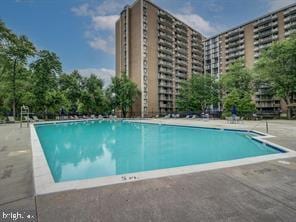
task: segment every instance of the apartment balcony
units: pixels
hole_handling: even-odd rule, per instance
[[[187,57],[188,53],[187,48],[183,48],[177,47],[176,49],[175,47],[176,53],[179,53]]]
[[[159,63],[158,61],[159,66],[170,68],[172,69],[173,68],[173,64],[169,62],[164,61],[159,59]]]
[[[175,27],[176,28],[182,29],[183,30],[187,32],[187,26],[180,22],[176,22]]]
[[[198,54],[193,52],[192,55],[192,59],[197,59],[195,60],[203,61],[204,59],[204,58],[202,54]]]
[[[270,43],[277,40],[278,38],[278,36],[276,35],[272,36],[271,36],[260,39],[254,42],[254,44],[255,46],[262,45],[269,43]]]
[[[192,51],[203,51],[203,46],[200,44],[192,44]]]
[[[182,35],[186,37],[187,37],[187,30],[185,30],[181,28],[175,28],[175,33],[177,33]]]
[[[296,6],[294,6],[284,11],[284,15],[292,14],[292,13],[296,12]]]
[[[240,45],[239,47],[227,49],[226,51],[226,55],[228,53],[236,52],[242,50],[244,50],[244,45]]]
[[[260,32],[264,32],[263,31],[268,29],[277,27],[278,25],[278,23],[276,22],[270,22],[270,23],[260,26],[256,26],[254,29],[254,33]]]
[[[158,77],[158,79],[168,81],[170,82],[174,80],[173,79],[171,75],[159,74]]]
[[[285,25],[285,30],[294,29],[296,29],[296,21],[289,23]]]
[[[276,103],[275,103],[269,102],[271,103],[256,103],[256,108],[279,108],[282,106],[280,104]]]
[[[159,73],[167,74],[168,75],[172,75],[173,73],[173,69],[163,68],[164,67],[159,67],[158,72],[159,70]]]
[[[232,43],[226,44],[226,48],[225,46],[226,50],[227,50],[231,48],[236,48],[244,44],[244,39],[240,39],[242,40]]]
[[[172,15],[171,17],[168,13],[161,11],[158,13],[159,18],[169,21],[169,22],[173,23],[173,20]]]
[[[267,23],[271,23],[273,20],[277,19],[277,16],[275,15],[273,16],[269,16],[259,20],[254,24],[257,26],[261,26]]]
[[[244,38],[244,34],[238,34],[240,35],[236,35],[229,38],[227,38],[225,42],[228,43],[234,42],[240,40],[242,38]]]
[[[158,53],[158,58],[164,61],[169,62],[173,62],[173,57],[166,54],[161,54],[163,53],[159,54]]]
[[[158,23],[160,25],[162,25],[168,28],[169,29],[173,29],[173,25],[171,21],[161,18],[159,18]]]
[[[160,108],[168,108],[172,109],[173,108],[173,104],[171,103],[166,103],[160,102],[159,104]],[[164,110],[164,112],[165,112],[165,111]]]
[[[160,101],[173,101],[173,97],[172,96],[168,96],[160,95],[159,98]]]
[[[163,32],[171,36],[173,35],[173,30],[170,28],[166,26],[160,24],[158,30],[159,28],[159,31]]]
[[[296,33],[296,29],[291,29],[287,31],[285,31],[285,37],[287,37],[291,35],[292,34]]]
[[[238,35],[239,33],[243,31],[243,29],[239,28],[234,30],[233,30],[227,33],[226,36],[226,37],[230,37]]]
[[[159,90],[159,94],[173,94],[173,90],[172,89],[168,89],[160,87]]]
[[[272,42],[269,42],[269,43],[256,46],[254,49],[254,50],[256,53],[262,51],[262,50],[267,48],[271,46]]]
[[[256,40],[260,38],[264,38],[271,35],[277,34],[278,30],[278,28],[272,29],[271,27],[269,30],[262,32],[257,33],[259,34],[254,35],[254,39]]]
[[[177,72],[175,73],[176,77],[184,79],[187,79],[187,73],[185,72]]]
[[[239,52],[235,53],[232,53],[228,55],[226,55],[226,59],[233,60],[233,59],[237,59],[244,55],[244,52]]]
[[[296,13],[292,15],[290,15],[284,18],[284,22],[286,23],[294,21],[296,21]]]
[[[179,34],[176,34],[175,37],[176,39],[182,42],[187,43],[188,43],[188,41],[187,37]]]
[[[158,48],[158,51],[168,55],[172,55],[171,56],[173,55],[173,52],[172,48],[169,48],[161,46]]]
[[[159,32],[158,37],[159,35],[159,39],[160,38],[167,41],[171,43],[173,42],[173,37],[172,36],[167,34],[163,32]]]
[[[170,82],[161,80],[159,82],[159,86],[167,88],[173,88],[173,85],[171,81]]]
[[[178,59],[176,60],[175,61],[176,66],[180,66],[186,68],[187,70],[188,65],[187,61],[182,60]]]
[[[192,60],[192,66],[196,66],[203,67],[203,62],[202,62],[198,60]]]
[[[171,48],[172,50],[173,46],[172,42],[161,39],[158,40],[159,45],[161,45],[165,47],[170,48]]]
[[[187,43],[177,40],[176,43],[175,41],[177,48],[178,46],[186,49],[187,49]]]
[[[183,72],[187,72],[187,67],[181,66],[176,66],[175,69],[177,71]]]
[[[176,58],[183,61],[187,61],[188,59],[189,58],[185,55],[180,53],[176,53],[175,56]]]

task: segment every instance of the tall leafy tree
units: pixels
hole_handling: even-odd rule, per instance
[[[201,74],[192,75],[192,78],[188,80],[183,82],[181,87],[180,94],[177,100],[177,105],[178,109],[182,111],[205,112],[211,105],[216,104],[219,100],[218,96],[219,94],[219,86],[215,79],[208,74],[203,75]]]
[[[288,106],[288,117],[290,118],[291,113],[290,106],[293,102],[293,97],[296,93],[296,35],[294,35],[289,38],[281,41],[275,42],[270,48],[263,52],[259,59],[255,65],[255,71],[261,80],[267,82],[276,94],[278,96],[284,99],[284,100]]]
[[[93,73],[89,78],[85,78],[83,82],[83,88],[79,104],[79,111],[83,113],[89,113],[87,114],[96,113],[101,113],[105,111],[106,105],[106,100],[105,95],[102,88],[103,88],[103,81],[95,76]]]
[[[62,66],[57,55],[55,53],[45,50],[41,50],[38,54],[38,58],[32,63],[30,67],[32,68],[33,72],[33,79],[34,83],[33,87],[33,91],[35,98],[35,109],[39,112],[43,112],[47,113],[48,109],[48,102],[47,100],[49,91],[53,91],[58,90],[58,84],[57,77],[61,74],[62,70]]]
[[[32,42],[29,41],[27,37],[22,35],[18,36],[14,34],[7,28],[5,26],[3,22],[0,22],[0,41],[1,47],[0,53],[2,58],[0,62],[4,64],[0,70],[2,75],[6,69],[8,84],[10,84],[11,102],[12,104],[13,116],[16,116],[17,92],[18,88],[17,87],[17,81],[19,77],[23,74],[22,67],[27,63],[27,59],[35,54],[35,48]]]
[[[60,89],[64,94],[69,102],[70,110],[72,112],[76,112],[78,108],[78,104],[81,97],[83,84],[83,79],[82,77],[77,70],[75,70],[70,74],[62,74],[59,79],[59,83]]]
[[[136,100],[136,99],[140,93],[141,92],[137,89],[137,85],[126,77],[128,76],[124,73],[119,76],[112,78],[112,83],[110,87],[109,92],[111,95],[113,103],[115,107],[115,108],[120,109],[124,118],[128,115],[127,114]]]
[[[253,77],[251,71],[246,68],[244,64],[243,60],[238,60],[230,65],[228,71],[222,74],[221,82],[223,98],[223,113],[225,116],[231,114],[231,110],[233,106],[237,106],[238,114],[241,116],[246,116],[256,111],[255,103],[252,101],[253,87]]]

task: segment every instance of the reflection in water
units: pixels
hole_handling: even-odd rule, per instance
[[[246,157],[262,155],[279,152],[253,140],[241,133],[185,127],[176,127],[161,125],[131,123],[119,121],[93,121],[91,122],[55,124],[35,126],[53,176],[56,182],[122,174],[128,173],[196,164],[235,159]]]

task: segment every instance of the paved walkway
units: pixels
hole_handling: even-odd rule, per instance
[[[9,209],[21,208],[37,212],[39,221],[295,221],[296,215],[296,158],[279,161],[272,161],[256,164],[204,172],[134,182],[96,188],[56,193],[34,197],[33,192],[31,156],[29,137],[29,130],[24,128],[20,130],[18,125],[0,125],[0,209]],[[279,121],[270,121],[269,126],[270,134],[277,136],[271,140],[296,151],[296,121]],[[235,125],[225,124],[225,121],[174,120],[168,119],[160,121],[173,123],[194,124],[201,126],[215,126],[252,129],[264,131],[265,122],[247,122]]]

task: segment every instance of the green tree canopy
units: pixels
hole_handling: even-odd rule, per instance
[[[217,103],[219,100],[219,87],[217,81],[212,77],[208,74],[202,75],[204,74],[194,74],[191,78],[181,83],[180,95],[178,97],[177,102],[177,106],[180,111],[201,111],[203,112],[210,106]]]
[[[284,40],[273,43],[271,47],[264,52],[262,54],[259,59],[256,63],[254,68],[255,72],[261,80],[267,82],[276,94],[278,96],[284,99],[288,106],[293,102],[292,99],[296,92],[296,35],[294,35],[289,38]],[[290,112],[288,112],[288,116],[290,116]]]
[[[25,73],[23,67],[27,63],[27,59],[35,54],[35,48],[32,42],[29,41],[27,37],[22,35],[18,36],[11,32],[5,25],[1,20],[0,22],[0,76],[2,80],[9,90],[8,95],[11,98],[9,102],[11,105],[13,112],[13,116],[17,115],[16,114],[16,108],[18,100],[17,96],[19,89],[17,86],[18,79],[22,78],[21,75]]]
[[[38,54],[38,58],[30,66],[33,72],[33,93],[35,97],[35,103],[34,107],[37,112],[43,112],[47,113],[48,109],[48,103],[47,99],[52,97],[48,97],[49,91],[53,91],[58,89],[57,84],[58,83],[57,78],[61,74],[62,68],[61,62],[55,53],[45,50],[41,50]]]
[[[140,93],[135,83],[128,79],[126,74],[124,73],[119,76],[112,78],[112,83],[109,90],[109,93],[112,98],[113,103],[115,107],[116,108],[120,109],[123,115],[125,118],[128,112],[132,107],[137,97]]]
[[[250,70],[249,70],[244,66],[244,62],[242,60],[238,60],[230,65],[228,71],[222,74],[221,82],[223,98],[223,115],[226,116],[231,115],[231,110],[233,106],[237,107],[238,114],[241,116],[248,116],[257,110],[251,96],[253,93],[253,76]]]
[[[83,113],[89,113],[87,114],[96,113],[101,113],[105,112],[107,103],[106,98],[104,94],[104,92],[102,88],[103,86],[103,81],[97,77],[93,74],[88,78],[84,78],[83,85],[83,89],[81,93],[81,97],[78,110]]]

